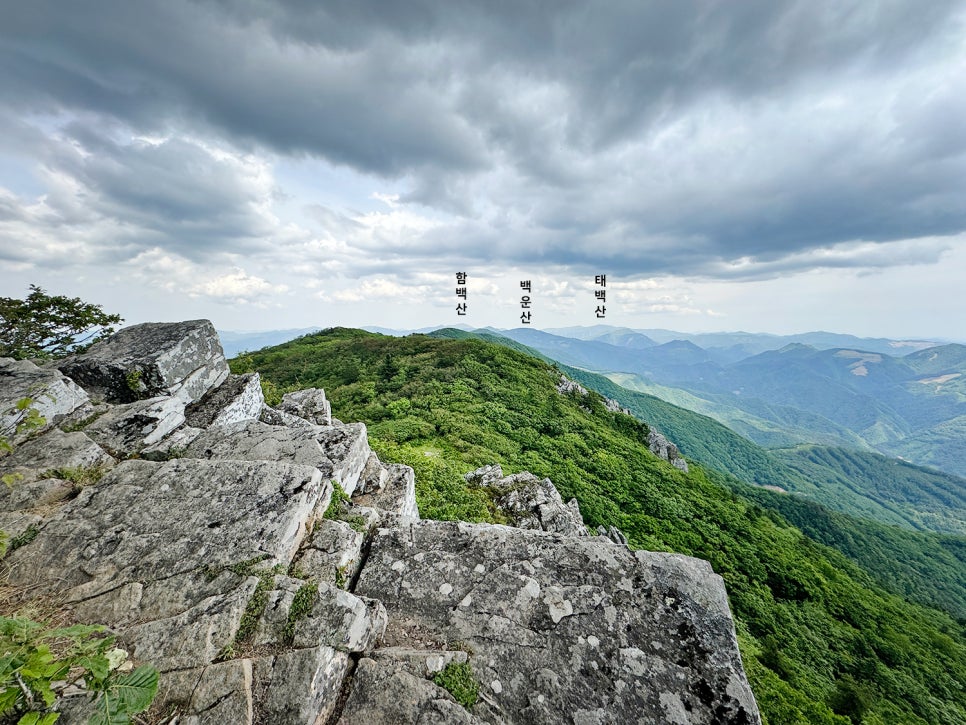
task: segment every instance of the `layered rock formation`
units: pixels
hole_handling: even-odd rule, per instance
[[[550,480],[489,467],[467,475],[470,485],[486,486],[514,527],[419,520],[412,469],[382,464],[369,448],[365,425],[334,422],[323,391],[299,391],[274,410],[264,405],[257,375],[230,376],[210,322],[180,324],[135,326],[52,369],[0,360],[4,415],[25,391],[45,390],[47,425],[0,460],[0,473],[17,473],[18,481],[0,496],[0,527],[21,543],[3,559],[9,583],[25,597],[44,597],[78,621],[106,623],[137,661],[151,662],[163,673],[150,721],[168,723],[756,723],[760,720],[743,672],[722,581],[700,559],[628,550],[617,530],[591,537],[574,502],[564,503]],[[87,702],[83,698],[58,702],[64,723],[85,722]],[[452,674],[467,676],[477,702],[453,697]]]

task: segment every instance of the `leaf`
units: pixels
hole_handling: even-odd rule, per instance
[[[159,675],[157,670],[152,665],[142,665],[131,672],[120,676],[110,681],[97,702],[97,712],[90,725],[121,725],[129,722],[129,715],[143,711],[149,707],[157,691]]]
[[[18,725],[51,725],[58,720],[60,713],[55,712],[43,714],[35,712],[30,712],[21,717],[17,724]]]

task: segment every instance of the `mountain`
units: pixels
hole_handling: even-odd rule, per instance
[[[233,357],[245,351],[257,350],[266,347],[279,344],[303,335],[318,331],[320,327],[308,328],[248,332],[246,331],[217,331],[226,357]]]
[[[419,507],[426,517],[491,521],[496,514],[484,493],[467,485],[461,474],[485,464],[500,463],[509,471],[527,470],[552,479],[565,498],[574,496],[588,525],[619,527],[633,546],[705,557],[725,580],[747,672],[763,715],[772,723],[846,723],[850,721],[928,723],[966,722],[966,635],[963,624],[936,609],[913,604],[896,594],[903,582],[923,591],[920,569],[955,586],[963,565],[952,553],[925,566],[936,537],[909,532],[901,556],[914,564],[876,573],[873,565],[887,566],[888,559],[849,557],[804,535],[762,495],[770,493],[696,464],[687,475],[653,456],[646,447],[647,427],[632,417],[607,409],[598,394],[561,394],[557,388],[561,372],[544,361],[484,340],[435,338],[418,335],[395,339],[336,328],[255,353],[233,363],[235,371],[257,370],[280,391],[296,385],[325,387],[337,417],[367,422],[370,441],[383,460],[406,463],[416,470]],[[702,415],[681,424],[672,406],[657,400],[666,417],[658,426],[685,450],[685,442],[671,434],[675,425],[711,451],[728,451],[741,438],[710,421],[714,434],[701,429]],[[742,461],[752,472],[771,463],[766,458]],[[855,519],[869,545],[878,540]],[[852,520],[837,514],[838,532]],[[763,452],[747,442],[749,457]]]

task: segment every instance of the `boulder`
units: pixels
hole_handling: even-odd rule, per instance
[[[332,425],[331,406],[325,395],[324,390],[316,388],[311,388],[288,393],[283,396],[282,401],[277,407],[280,411],[294,415],[319,425]]]
[[[347,522],[328,519],[322,519],[317,522],[307,545],[300,553],[295,562],[295,571],[318,582],[329,582],[344,588],[358,573],[362,563],[363,532],[355,529]]]
[[[686,473],[688,472],[687,463],[681,455],[676,445],[672,443],[664,436],[652,428],[648,431],[648,446],[650,451],[660,458],[671,463],[673,466]]]
[[[353,497],[353,503],[360,506],[371,507],[380,510],[418,519],[419,515],[415,495],[415,474],[411,467],[400,464],[389,464],[386,468],[386,477],[381,489],[373,490],[369,493]]]
[[[187,426],[204,429],[214,426],[224,426],[241,422],[258,420],[264,403],[264,399],[258,373],[250,373],[243,375],[230,375],[223,383],[212,389],[202,398],[190,404],[186,410],[185,415]]]
[[[463,476],[468,484],[490,488],[494,505],[508,517],[512,525],[520,528],[544,530],[574,536],[588,536],[576,499],[565,502],[549,478],[540,479],[527,471],[505,477],[499,464],[483,467]]]
[[[183,401],[176,397],[161,396],[145,400],[114,406],[86,427],[85,433],[100,446],[118,458],[125,458],[157,444],[185,422],[185,406]]]
[[[71,380],[56,370],[39,368],[30,361],[0,358],[0,436],[7,438],[10,443],[16,444],[36,433],[52,426],[74,411],[90,403],[87,393]],[[25,399],[30,399],[29,407],[35,410],[45,420],[41,426],[18,432],[16,428],[25,415],[19,403]]]
[[[323,645],[310,648],[284,652],[275,656],[261,657],[254,660],[255,698],[255,723],[274,723],[289,725],[314,725],[327,722],[337,706],[340,691],[349,666],[349,654]],[[359,723],[368,722],[363,719]]]
[[[57,428],[51,428],[42,434],[25,442],[14,449],[12,453],[0,460],[0,474],[17,473],[19,483],[27,483],[44,478],[46,473],[55,469],[86,469],[98,467],[106,468],[115,465],[115,460],[89,437],[81,432],[66,433]]]
[[[277,410],[266,405],[262,405],[258,419],[261,422],[269,425],[292,428],[301,428],[310,429],[316,426],[315,424],[305,419],[293,414]]]
[[[95,397],[113,403],[126,403],[162,395],[173,395],[188,403],[198,400],[228,377],[229,370],[215,329],[207,319],[179,323],[147,323],[124,328],[106,340],[97,343],[82,354],[69,357],[59,363],[57,367]]]
[[[679,555],[631,551],[596,537],[576,537],[490,525],[412,520],[406,527],[377,530],[355,593],[382,600],[390,616],[385,638],[387,646],[420,647],[426,631],[440,642],[461,641],[471,653],[469,661],[480,683],[480,700],[472,714],[488,722],[525,723],[594,722],[760,723],[760,719],[742,668],[723,583],[707,562]],[[403,676],[398,671],[371,671],[381,684],[372,690],[387,690]],[[343,720],[350,722],[351,706],[364,684],[361,663]],[[420,691],[410,679],[398,696],[412,686],[410,698]],[[381,722],[378,708],[372,722]]]
[[[208,430],[198,437],[188,448],[185,455],[194,458],[230,460],[258,460],[281,461],[313,466],[319,470],[325,479],[337,481],[349,495],[353,492],[371,452],[369,447],[365,425],[361,423],[329,427],[315,426],[295,429],[273,426],[259,422],[246,422]]]

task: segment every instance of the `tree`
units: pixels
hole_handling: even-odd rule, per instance
[[[60,357],[85,349],[95,342],[113,333],[116,325],[123,321],[119,315],[105,313],[101,306],[84,302],[79,298],[47,295],[43,289],[35,285],[30,285],[30,294],[23,300],[12,298],[0,298],[0,356],[21,359],[35,357],[43,358]]]

